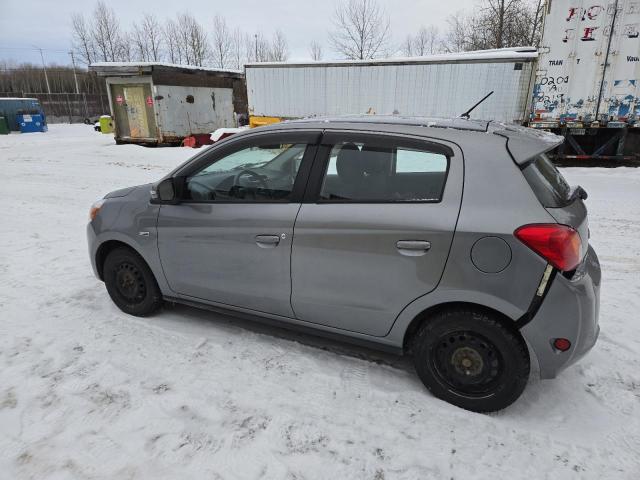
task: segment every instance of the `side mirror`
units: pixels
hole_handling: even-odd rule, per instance
[[[173,177],[170,177],[165,179],[153,186],[151,192],[152,202],[157,203],[165,203],[174,204],[179,202],[179,198],[177,192],[177,179]]]

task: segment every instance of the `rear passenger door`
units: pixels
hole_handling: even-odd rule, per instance
[[[297,319],[374,336],[386,336],[400,311],[413,300],[435,289],[442,275],[452,241],[461,201],[463,178],[463,156],[456,146],[407,137],[343,132],[329,132],[324,135],[310,178],[305,200],[295,222],[292,252],[292,306]]]

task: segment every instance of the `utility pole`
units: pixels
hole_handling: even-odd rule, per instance
[[[74,78],[75,84],[76,94],[80,94],[77,76],[75,61],[74,57],[74,53],[73,51],[69,51],[72,61]]]
[[[257,32],[255,35],[254,33],[255,43],[255,62],[258,62],[258,37]]]
[[[33,47],[40,51],[40,54],[45,78],[48,94],[51,95],[50,85],[49,84],[47,72],[45,63],[44,61],[43,52],[42,48],[40,48],[36,46]]]

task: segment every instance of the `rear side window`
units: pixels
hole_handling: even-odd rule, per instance
[[[449,164],[449,160],[445,154],[398,146],[375,146],[362,143],[344,142],[333,146],[321,190],[320,199],[325,202],[439,202],[442,198]]]
[[[570,194],[570,187],[562,175],[547,156],[546,154],[541,154],[531,163],[525,167],[522,171],[527,181],[538,199],[544,207],[551,208],[556,208],[566,206],[569,200]]]

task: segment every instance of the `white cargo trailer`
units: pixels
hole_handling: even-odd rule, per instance
[[[473,116],[520,124],[529,118],[531,84],[537,52],[534,48],[515,48],[413,58],[367,61],[355,61],[260,63],[247,64],[245,70],[250,121],[254,126],[284,119],[318,116],[373,113],[437,117],[458,116],[491,91],[496,92],[473,112]]]
[[[559,153],[570,158],[615,157],[620,158],[638,153],[637,119],[640,114],[640,0],[626,0],[602,1],[596,0],[547,0],[542,45],[534,84],[531,126],[559,131],[567,137],[566,150]]]

